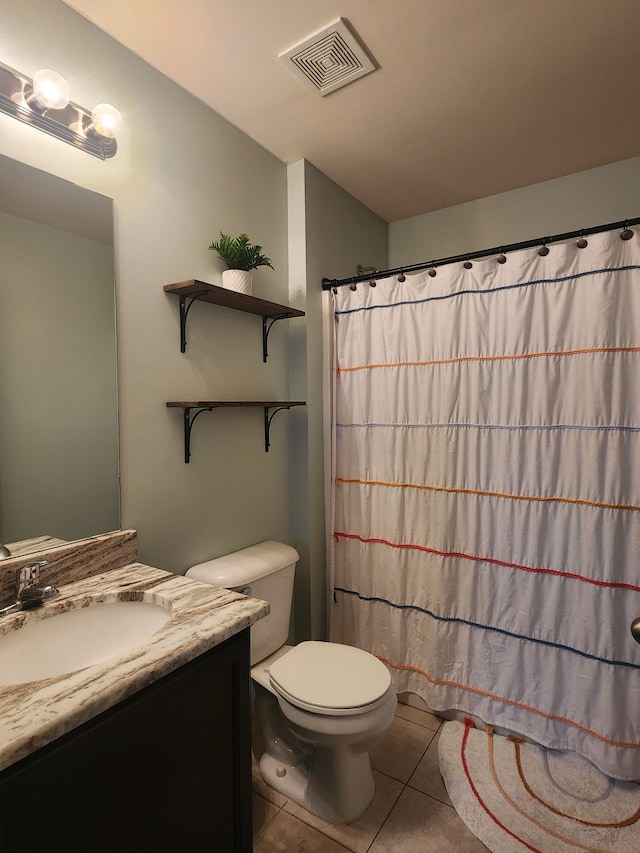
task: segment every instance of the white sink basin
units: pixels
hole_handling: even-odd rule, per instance
[[[0,685],[24,683],[64,675],[117,656],[144,642],[163,626],[171,616],[170,610],[162,606],[142,601],[115,601],[108,603],[102,602],[59,613],[33,622],[0,637]]]

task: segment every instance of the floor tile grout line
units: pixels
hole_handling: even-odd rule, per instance
[[[407,786],[405,783],[394,800],[388,813],[381,825],[376,832],[371,842],[366,849],[365,853],[368,853],[376,842],[376,840],[382,831],[390,816]]]
[[[432,736],[406,782],[398,779],[373,767],[371,768],[379,774],[401,785],[400,789],[391,806],[384,820],[364,852],[368,853],[385,827],[401,797],[408,788],[443,805],[453,808],[450,804],[411,785],[410,782],[418,766],[433,743],[434,739],[440,732],[445,720],[441,720],[436,730],[423,724],[396,714],[398,718],[414,724],[431,732]],[[304,819],[287,812],[289,815],[322,835],[334,844],[338,844],[350,853],[358,853],[355,849],[329,835],[321,829],[311,823],[307,823]],[[254,840],[258,839],[272,822],[282,811],[286,811],[286,806],[289,801],[288,797],[283,804],[279,806],[258,792],[254,790],[255,793],[267,802],[276,807],[276,812],[259,831]]]
[[[432,795],[411,786],[408,782],[404,783],[380,771],[375,771],[393,781],[398,782],[402,787],[393,801],[387,815],[366,849],[365,853],[369,851],[384,828],[400,798],[407,788],[410,788],[418,793],[452,809],[451,805]],[[357,853],[356,849],[349,846],[342,841],[338,841],[327,833],[322,829],[304,820],[305,818],[286,812],[292,817],[319,833],[332,842],[339,844],[351,853]],[[276,813],[272,817],[261,829],[256,837],[256,841],[264,830],[282,811],[286,811],[286,806],[289,801],[288,798],[283,805],[278,806],[270,801],[277,809]],[[257,792],[255,792],[259,796],[263,796]]]

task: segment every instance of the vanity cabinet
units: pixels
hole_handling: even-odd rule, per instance
[[[146,850],[224,853],[249,853],[252,847],[249,639],[247,628],[78,728],[0,773],[0,852],[27,853],[42,849],[88,850],[94,853],[139,853]]]

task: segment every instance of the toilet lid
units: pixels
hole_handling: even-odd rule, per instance
[[[308,641],[298,645],[271,665],[269,672],[271,685],[283,698],[302,709],[327,714],[343,714],[364,712],[384,697],[391,685],[391,677],[385,665],[371,654],[358,648],[335,643]]]

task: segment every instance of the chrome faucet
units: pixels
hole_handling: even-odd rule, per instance
[[[48,564],[48,560],[41,560],[23,566],[16,572],[16,601],[0,609],[0,616],[6,615],[40,606],[47,600],[59,595],[59,590],[51,585],[41,585],[40,580],[40,568]]]

